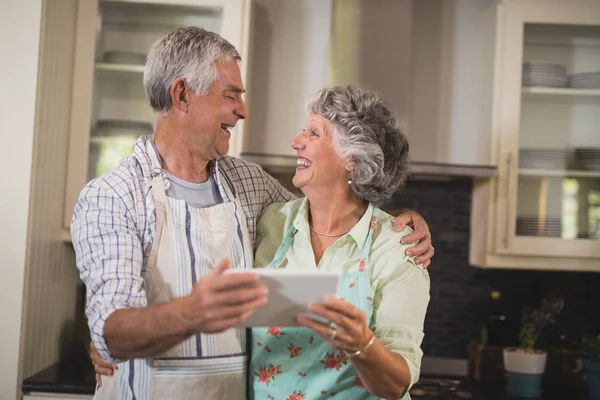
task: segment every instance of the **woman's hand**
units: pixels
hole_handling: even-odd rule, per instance
[[[314,303],[309,305],[308,310],[313,313],[323,317],[336,324],[334,329],[330,325],[318,322],[308,317],[302,316],[298,317],[298,322],[302,325],[313,330],[333,347],[349,353],[353,353],[364,349],[369,341],[372,337],[373,333],[367,325],[365,313],[351,304],[343,300],[331,297],[323,303]]]
[[[116,364],[112,364],[104,360],[100,355],[92,341],[90,344],[90,357],[94,366],[96,374],[95,378],[98,385],[102,387],[101,375],[110,376],[114,375],[114,370],[118,369],[118,366]]]
[[[401,241],[404,244],[408,244],[420,241],[415,247],[406,250],[406,256],[415,257],[415,262],[422,265],[425,270],[428,267],[434,254],[434,248],[431,241],[431,236],[428,225],[421,215],[414,211],[409,210],[402,213],[396,217],[394,230],[401,233],[407,225],[412,228],[414,232],[403,237]]]

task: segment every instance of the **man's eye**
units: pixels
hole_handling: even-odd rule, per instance
[[[235,97],[231,96],[226,96],[227,98],[231,100],[235,100]]]

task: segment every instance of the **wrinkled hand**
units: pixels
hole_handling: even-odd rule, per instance
[[[334,328],[305,316],[298,317],[298,322],[302,325],[313,330],[333,347],[346,352],[351,353],[364,349],[374,333],[369,328],[366,321],[366,316],[364,312],[346,301],[332,297],[326,299],[324,303],[313,303],[309,305],[308,310],[313,313],[326,318],[336,324]]]
[[[434,255],[434,249],[431,240],[431,236],[428,225],[421,215],[414,211],[406,211],[396,217],[394,230],[401,233],[407,225],[415,231],[410,234],[403,237],[401,241],[402,244],[409,244],[419,241],[419,243],[414,247],[407,249],[406,254],[407,256],[416,257],[415,262],[422,265],[425,269],[430,265],[431,259]]]
[[[190,294],[184,298],[184,306],[182,310],[182,320],[191,334],[198,333],[217,333],[242,324],[246,320],[258,309],[267,303],[267,288],[259,284],[260,275],[250,272],[230,274],[223,274],[230,266],[230,261],[226,258],[208,275],[196,283]]]
[[[102,386],[101,375],[110,376],[114,375],[114,370],[118,369],[117,364],[112,364],[104,360],[100,355],[92,341],[90,344],[90,357],[94,367],[96,373],[95,378],[98,386]]]

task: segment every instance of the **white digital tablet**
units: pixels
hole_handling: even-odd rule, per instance
[[[260,283],[266,286],[269,291],[267,304],[251,316],[243,325],[247,327],[274,326],[298,326],[297,317],[302,314],[325,323],[330,323],[326,319],[308,312],[307,308],[310,303],[321,302],[327,297],[336,295],[341,273],[329,271],[314,271],[291,269],[258,268],[250,270],[226,270],[226,273],[236,273],[249,272],[261,275]]]

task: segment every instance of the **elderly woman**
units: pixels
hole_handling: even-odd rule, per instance
[[[393,230],[393,217],[377,208],[405,183],[409,172],[407,138],[400,130],[390,109],[373,93],[349,86],[321,90],[308,101],[306,127],[292,142],[298,158],[294,183],[307,197],[283,204],[273,204],[265,209],[258,226],[255,268],[293,268],[343,272],[337,298],[329,298],[322,304],[312,304],[309,310],[333,322],[333,327],[305,317],[299,317],[301,328],[253,328],[249,380],[253,399],[323,399],[332,397],[345,399],[401,398],[418,378],[422,353],[423,323],[429,299],[429,277],[426,271],[405,254],[406,246],[399,243],[410,228],[399,234]]]

